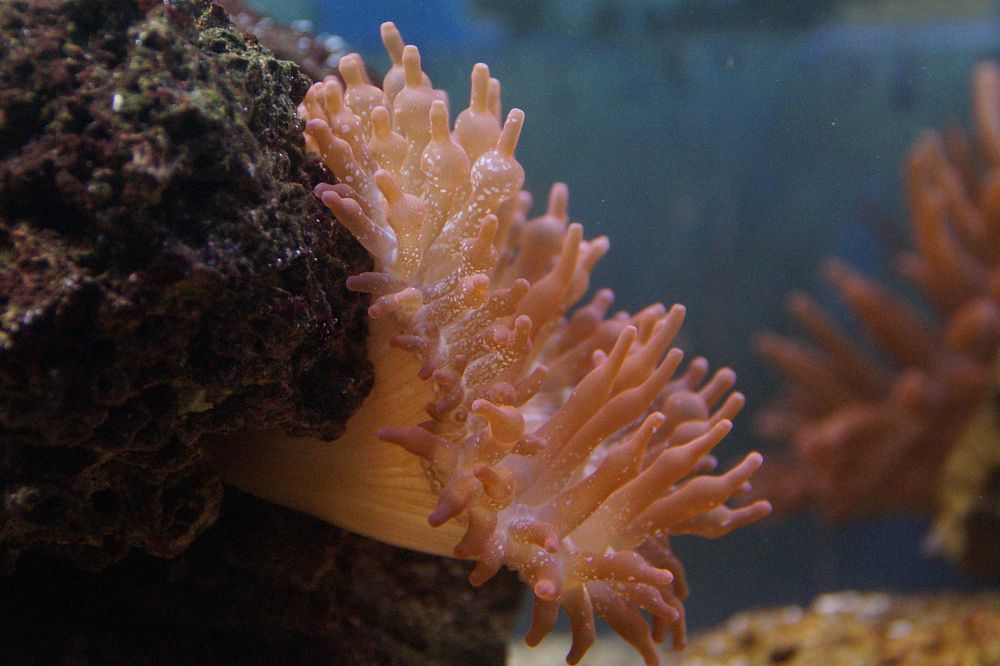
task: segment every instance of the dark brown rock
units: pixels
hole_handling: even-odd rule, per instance
[[[25,549],[53,551],[95,570],[135,549],[164,557],[180,552],[215,519],[223,489],[195,443],[200,434],[253,426],[280,426],[333,438],[370,388],[371,375],[364,358],[364,304],[343,286],[346,276],[365,267],[365,254],[313,197],[295,107],[310,82],[295,67],[243,38],[220,9],[204,1],[16,0],[0,4],[0,454],[4,498],[0,537],[9,564]]]
[[[76,663],[81,664],[333,664],[374,666],[504,664],[506,638],[517,611],[520,583],[508,572],[476,591],[464,581],[469,565],[398,549],[334,529],[309,517],[228,490],[219,520],[182,555],[170,561],[138,553],[100,572],[79,572],[50,557],[25,558],[14,575],[0,580],[0,662],[22,664]]]
[[[344,42],[340,39],[313,35],[311,32],[286,26],[276,22],[271,18],[254,10],[245,0],[216,0],[216,3],[225,9],[235,24],[247,35],[251,35],[279,57],[293,61],[312,79],[317,81],[330,74],[339,75],[335,67],[341,57],[347,54]]]

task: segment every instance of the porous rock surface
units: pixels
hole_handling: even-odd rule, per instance
[[[282,427],[334,437],[370,387],[371,374],[364,360],[364,306],[343,287],[346,275],[364,268],[364,253],[313,198],[295,105],[310,83],[295,66],[246,41],[217,6],[195,0],[11,0],[0,4],[0,465],[3,494],[0,540],[8,567],[27,549],[53,552],[96,570],[136,549],[158,556],[177,555],[216,518],[223,489],[196,443],[200,434],[254,426]]]

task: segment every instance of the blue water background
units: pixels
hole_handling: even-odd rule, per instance
[[[689,308],[681,346],[737,370],[749,403],[719,455],[730,460],[749,450],[772,447],[752,433],[753,414],[776,396],[780,381],[752,353],[752,339],[762,329],[790,331],[782,302],[791,289],[806,289],[836,310],[837,306],[816,273],[822,259],[835,255],[906,291],[888,268],[894,249],[878,239],[906,231],[900,174],[907,148],[922,129],[968,124],[968,80],[975,62],[1000,55],[1000,24],[996,10],[962,18],[940,15],[868,21],[826,17],[793,25],[768,19],[748,20],[727,1],[696,26],[662,19],[675,2],[634,2],[467,3],[459,0],[370,2],[297,0],[294,18],[311,18],[316,30],[339,34],[381,72],[388,65],[377,36],[382,20],[395,20],[407,42],[418,44],[435,87],[449,90],[453,115],[467,103],[470,67],[483,60],[503,83],[503,106],[524,108],[528,119],[518,150],[539,213],[553,180],[569,183],[571,217],[584,223],[588,236],[609,235],[612,250],[595,271],[593,285],[614,287],[617,306],[633,311],[653,301],[682,302]],[[808,600],[820,592],[841,589],[929,590],[986,585],[920,553],[927,524],[909,517],[831,527],[809,515],[752,526],[716,542],[683,537],[673,541],[687,568],[692,591],[687,617],[693,630],[709,626],[740,609]],[[485,4],[506,7],[500,16],[480,11]]]

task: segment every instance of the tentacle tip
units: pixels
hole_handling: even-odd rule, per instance
[[[447,522],[448,516],[446,512],[440,509],[436,509],[428,516],[427,520],[428,524],[433,527],[439,527]]]
[[[555,583],[548,579],[542,579],[535,583],[533,587],[533,593],[539,598],[548,601],[553,601],[558,599],[558,589]]]
[[[323,127],[327,126],[326,121],[318,118],[311,118],[305,121],[305,131],[311,134],[321,130]],[[317,83],[313,87],[320,86],[323,84]]]
[[[328,187],[321,190],[318,185],[314,191],[315,195],[319,198],[324,205],[331,206],[338,205],[345,200],[334,190]]]

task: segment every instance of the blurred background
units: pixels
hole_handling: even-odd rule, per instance
[[[528,120],[517,151],[539,214],[553,180],[569,183],[571,218],[584,222],[588,236],[609,235],[612,250],[597,268],[592,284],[614,288],[617,306],[631,311],[656,300],[689,306],[682,347],[736,370],[749,401],[720,457],[733,460],[744,451],[774,446],[754,435],[753,415],[777,395],[779,379],[753,355],[753,338],[761,330],[789,331],[783,300],[791,289],[806,289],[837,309],[817,274],[821,259],[835,255],[896,286],[889,264],[906,232],[901,173],[906,151],[921,129],[969,125],[969,75],[976,61],[1000,57],[1000,2],[993,0],[920,1],[916,0],[545,0],[518,2],[499,0],[257,0],[248,3],[284,22],[329,35],[330,43],[362,54],[373,69],[383,73],[389,64],[379,42],[379,23],[394,20],[408,43],[418,44],[434,86],[449,91],[453,114],[467,105],[470,67],[482,60],[502,82],[504,108],[523,107]],[[687,568],[693,595],[686,609],[693,630],[716,624],[738,609],[811,600],[819,592],[841,589],[931,590],[985,585],[921,554],[925,523],[903,518],[832,527],[809,515],[755,525],[716,542],[681,538],[672,542]]]

